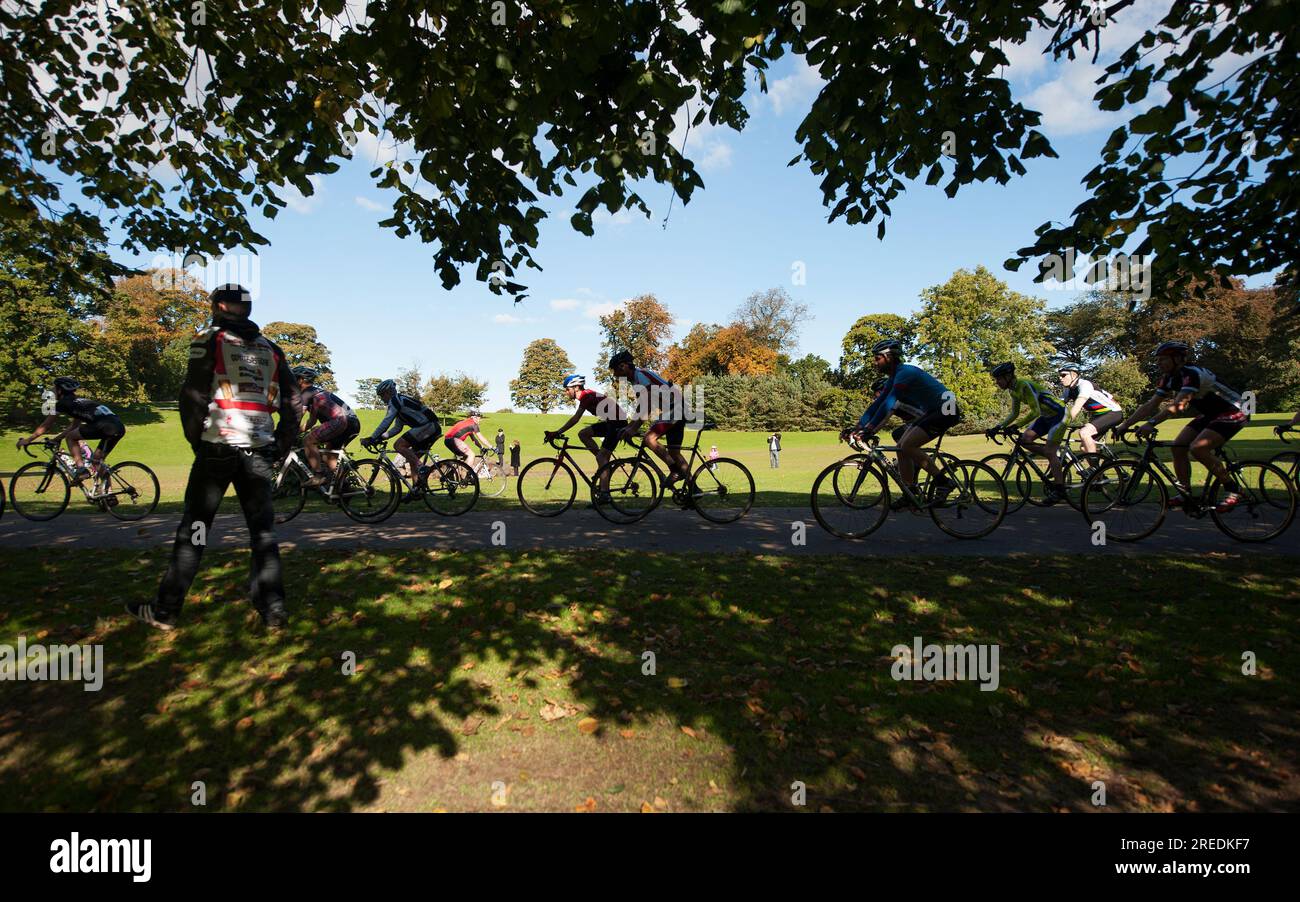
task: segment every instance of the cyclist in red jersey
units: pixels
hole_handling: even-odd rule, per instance
[[[642,423],[649,419],[653,407],[658,406],[660,415],[645,434],[645,444],[669,467],[668,486],[680,478],[689,480],[689,467],[681,451],[685,427],[684,399],[680,390],[671,382],[653,371],[635,366],[631,353],[625,350],[613,355],[608,366],[617,378],[629,380],[635,391],[639,386],[638,409],[622,432],[622,437],[629,438],[636,434]]]
[[[566,396],[577,403],[577,408],[572,416],[557,430],[544,432],[547,441],[566,432],[580,421],[586,413],[597,417],[598,422],[585,427],[577,434],[585,447],[595,456],[598,468],[609,461],[624,429],[628,426],[626,415],[615,400],[585,387],[585,376],[574,374],[563,377],[562,384]],[[608,471],[602,474],[600,490],[602,496],[607,499],[610,475]],[[595,436],[602,437],[601,445],[596,445]]]
[[[478,410],[471,410],[468,416],[451,427],[445,434],[444,445],[459,458],[466,459],[472,470],[478,472],[479,459],[475,454],[468,442],[473,441],[480,451],[486,451],[489,446],[483,438],[479,426],[482,416]]]

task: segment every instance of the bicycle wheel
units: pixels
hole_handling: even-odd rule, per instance
[[[755,498],[755,487],[753,477],[746,467],[738,461],[730,458],[720,457],[701,465],[692,476],[690,492],[694,508],[702,517],[714,523],[729,523],[741,519],[751,508]]]
[[[1157,530],[1167,514],[1168,490],[1155,469],[1140,462],[1117,459],[1104,464],[1090,475],[1084,484],[1081,497],[1082,511],[1090,526],[1101,523],[1103,527],[1103,541],[1137,541],[1147,537]]]
[[[272,488],[272,505],[275,515],[275,523],[282,524],[290,521],[303,509],[306,499],[306,491],[300,471],[295,465],[286,469],[277,467],[276,475]]]
[[[978,461],[960,460],[945,467],[944,474],[946,480],[934,479],[928,485],[925,498],[932,520],[944,532],[958,539],[976,539],[987,535],[999,526],[1006,516],[1008,505],[1008,493],[1005,485],[993,467]]]
[[[99,485],[108,491],[100,493],[96,499],[105,505],[111,515],[120,520],[129,521],[139,520],[153,512],[159,502],[160,490],[158,481],[152,470],[142,463],[131,461],[124,461],[112,467],[105,482]]]
[[[1300,452],[1292,451],[1284,451],[1274,455],[1269,462],[1283,471],[1293,484],[1300,488]]]
[[[596,471],[592,483],[596,495],[593,500],[593,506],[600,515],[611,522],[623,525],[638,521],[646,516],[658,506],[661,498],[661,484],[657,474],[640,458],[624,458],[610,461]],[[599,493],[608,477],[608,499],[602,498]]]
[[[425,504],[432,511],[444,516],[459,516],[470,510],[476,502],[479,494],[479,485],[477,477],[467,464],[459,460],[445,460],[434,463],[422,486]]]
[[[1236,483],[1235,487],[1216,478],[1206,493],[1205,501],[1217,526],[1228,535],[1242,542],[1265,542],[1277,537],[1290,526],[1295,516],[1296,490],[1281,468],[1261,461],[1241,461],[1230,466],[1230,475]],[[1234,508],[1221,514],[1214,508],[1231,491],[1239,492],[1241,499]]]
[[[978,461],[992,468],[1004,485],[1007,496],[1007,513],[1014,513],[1024,506],[1029,497],[1021,488],[1029,484],[1029,476],[1023,463],[1004,453],[990,454]]]
[[[823,470],[815,480],[811,493],[810,502],[815,519],[826,531],[840,538],[855,539],[863,538],[878,529],[889,513],[890,494],[887,476],[872,460],[864,455],[854,455],[832,464]]]
[[[506,488],[506,478],[503,470],[499,464],[485,460],[480,465],[478,475],[480,494],[486,497],[495,498],[503,494]]]
[[[399,479],[390,466],[377,459],[349,460],[340,463],[334,484],[334,493],[346,515],[354,521],[371,524],[382,522],[390,517],[400,503],[401,493],[398,487]]]
[[[521,505],[532,514],[543,517],[559,516],[570,508],[576,496],[576,480],[570,468],[560,458],[543,458],[531,461],[520,472],[516,481],[516,489]]]
[[[21,516],[32,521],[48,521],[58,516],[68,506],[71,487],[65,474],[52,463],[36,461],[25,465],[16,471],[10,482],[10,498],[14,508]]]

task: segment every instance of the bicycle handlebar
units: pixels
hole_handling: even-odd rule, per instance
[[[38,443],[47,449],[57,449],[60,443],[59,438],[41,438]],[[35,459],[37,456],[31,452],[30,447],[32,443],[27,443],[22,446],[23,451],[30,457]]]
[[[1287,425],[1274,430],[1280,441],[1281,441],[1285,444],[1290,444],[1292,441],[1286,438],[1286,432],[1296,432],[1300,430],[1295,427]]]

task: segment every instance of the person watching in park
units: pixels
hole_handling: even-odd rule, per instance
[[[874,435],[901,404],[920,413],[907,426],[897,442],[897,456],[900,473],[914,492],[919,492],[916,479],[918,469],[923,468],[936,479],[936,488],[945,494],[956,486],[924,451],[923,446],[936,439],[962,420],[962,416],[954,395],[938,380],[918,367],[902,362],[902,346],[898,340],[884,339],[872,347],[873,365],[887,380],[876,398],[862,415],[857,425],[845,431],[841,438],[851,433],[860,436]],[[902,509],[912,504],[904,494],[890,506],[894,509]]]
[[[1085,453],[1097,453],[1097,438],[1103,436],[1124,419],[1122,407],[1116,399],[1090,381],[1082,378],[1080,368],[1072,363],[1061,366],[1058,373],[1061,386],[1065,389],[1063,400],[1069,406],[1065,418],[1066,422],[1071,422],[1085,409],[1091,419],[1077,430],[1080,444]]]
[[[576,403],[576,409],[569,419],[556,430],[545,432],[545,440],[549,442],[554,438],[565,433],[579,422],[587,414],[595,416],[598,422],[586,426],[577,434],[583,445],[595,456],[598,470],[609,461],[628,423],[627,416],[614,399],[585,386],[585,375],[572,374],[563,377],[561,384],[566,396]],[[608,501],[608,486],[611,474],[607,471],[602,474],[597,502]],[[597,446],[595,439],[598,435],[601,439],[601,445]]]
[[[118,442],[124,437],[126,429],[120,418],[107,406],[96,401],[75,396],[81,384],[74,378],[63,376],[55,379],[53,384],[54,404],[53,410],[29,437],[17,440],[17,448],[24,448],[52,429],[61,415],[71,418],[71,424],[56,437],[56,441],[66,441],[75,466],[75,482],[81,482],[94,471],[99,473],[104,462]],[[84,458],[82,439],[100,441],[90,460]]]
[[[633,437],[657,409],[659,415],[645,435],[645,442],[652,452],[662,460],[669,469],[668,487],[681,478],[689,482],[689,467],[681,451],[685,427],[685,400],[679,388],[658,373],[635,365],[633,355],[624,349],[612,356],[608,367],[616,378],[629,381],[637,395],[637,408],[620,436],[625,439]]]
[[[1017,377],[1014,364],[1007,362],[996,366],[989,374],[1000,389],[1011,393],[1012,409],[1004,420],[985,432],[986,437],[994,437],[1014,423],[1016,429],[1027,426],[1016,441],[1022,448],[1045,457],[1049,465],[1050,482],[1044,501],[1055,502],[1066,498],[1058,452],[1065,416],[1065,405],[1037,380]],[[1023,406],[1026,411],[1022,417],[1020,412]],[[1043,443],[1037,442],[1040,437],[1044,439]]]
[[[345,448],[360,432],[359,418],[345,402],[336,395],[313,385],[319,374],[313,367],[303,365],[292,368],[298,387],[295,405],[299,411],[308,414],[304,429],[303,442],[307,462],[314,475],[303,484],[307,487],[318,487],[331,478],[337,466],[337,454],[329,454],[327,460],[328,473],[322,470],[320,449],[337,452]]]
[[[276,462],[291,450],[299,419],[293,405],[294,385],[283,351],[250,320],[252,300],[248,290],[229,283],[211,292],[212,321],[190,344],[187,373],[180,392],[179,409],[183,433],[195,455],[185,492],[183,511],[172,548],[170,563],[160,584],[155,602],[127,602],[128,614],[158,629],[173,630],[198,568],[215,514],[228,487],[233,484],[249,531],[251,555],[250,600],[268,629],[277,630],[288,624],[279,550],[273,529],[272,487]]]
[[[417,480],[423,481],[431,467],[421,464],[421,457],[432,445],[442,433],[440,421],[436,414],[419,400],[398,392],[395,380],[387,379],[379,383],[376,392],[381,401],[387,405],[386,414],[370,436],[361,443],[365,446],[392,438],[405,426],[409,430],[395,442],[395,448],[407,463],[412,474],[418,474]]]
[[[478,473],[479,459],[467,442],[472,441],[479,451],[486,451],[489,446],[483,438],[480,430],[481,414],[478,410],[471,410],[466,418],[458,422],[445,432],[444,444],[457,458],[464,459],[475,473]]]
[[[1160,374],[1153,396],[1114,429],[1121,434],[1139,420],[1146,419],[1135,431],[1142,438],[1153,437],[1162,422],[1194,412],[1195,416],[1177,435],[1171,448],[1179,490],[1187,493],[1191,477],[1189,454],[1231,489],[1215,508],[1218,513],[1226,513],[1240,503],[1241,495],[1233,478],[1216,451],[1249,423],[1249,417],[1244,411],[1241,395],[1217,379],[1214,373],[1204,367],[1189,365],[1190,347],[1182,341],[1165,341],[1152,352]],[[1169,507],[1182,507],[1182,497],[1176,496],[1169,498]]]

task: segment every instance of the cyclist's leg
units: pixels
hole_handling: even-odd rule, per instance
[[[66,442],[71,456],[78,471],[86,466],[80,447],[80,443],[82,439],[82,429],[75,424],[60,435]],[[91,433],[90,439],[97,437],[91,428],[86,430]]]
[[[108,456],[125,435],[125,426],[119,421],[114,422],[110,421],[103,424],[99,430],[102,437],[93,453],[94,462],[98,464],[105,464]]]
[[[395,449],[406,461],[412,474],[418,474],[421,465],[418,453],[408,439],[409,431],[406,435],[398,438],[395,444]]]
[[[662,438],[662,434],[653,428],[646,433],[644,441],[646,445],[655,455],[661,459],[668,468],[670,481],[682,476]]]
[[[667,428],[662,432],[670,459],[676,467],[677,471],[685,478],[689,478],[689,465],[681,450],[684,439],[685,421],[667,424]]]
[[[1063,488],[1063,482],[1059,452],[1060,446],[1060,437],[1064,431],[1064,420],[1063,415],[1056,418],[1054,422],[1048,425],[1045,434],[1045,455],[1048,461],[1049,471],[1053,485],[1059,488]]]
[[[1191,455],[1225,485],[1233,486],[1230,475],[1222,459],[1216,453],[1241,427],[1237,425],[1222,424],[1211,422],[1194,438],[1190,446]]]
[[[921,425],[913,424],[906,429],[897,442],[897,452],[899,471],[905,482],[910,486],[916,486],[918,468],[923,467],[937,477],[938,472],[923,450],[923,446],[933,439]]]
[[[1191,471],[1189,456],[1189,447],[1205,427],[1204,418],[1198,417],[1182,429],[1174,441],[1174,445],[1171,449],[1175,474],[1180,485],[1189,489],[1191,485],[1190,477]]]

